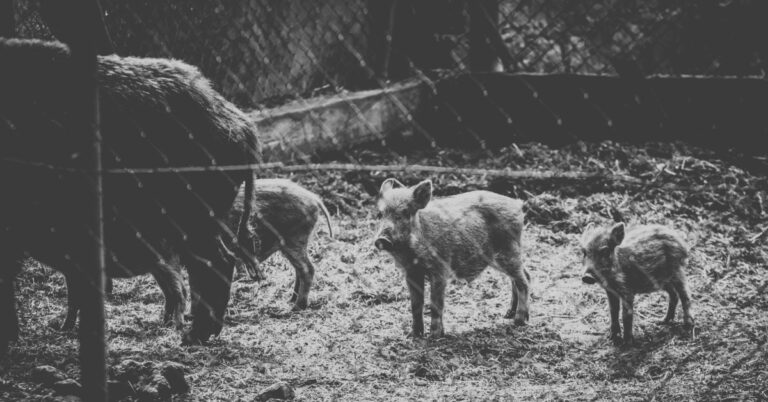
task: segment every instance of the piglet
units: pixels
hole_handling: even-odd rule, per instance
[[[693,319],[690,313],[691,302],[683,270],[688,257],[688,249],[680,235],[667,227],[656,225],[633,226],[626,230],[624,223],[619,223],[609,228],[597,228],[584,232],[581,243],[581,255],[585,271],[581,280],[588,285],[598,283],[607,291],[611,320],[611,338],[616,342],[621,342],[621,330],[619,322],[619,310],[621,305],[624,330],[623,339],[625,343],[633,343],[632,327],[635,294],[664,290],[669,294],[669,303],[667,313],[663,323],[671,323],[674,319],[678,299],[682,304],[684,325],[693,327]]]
[[[384,181],[380,189],[377,202],[381,223],[375,242],[376,248],[390,253],[400,268],[404,270],[411,299],[412,325],[412,336],[419,337],[424,336],[423,311],[425,278],[429,279],[431,286],[431,318],[430,337],[440,337],[444,335],[443,321],[444,297],[447,281],[452,277],[471,281],[490,266],[508,275],[513,282],[511,307],[505,317],[514,319],[515,324],[524,325],[529,317],[528,297],[530,276],[522,265],[521,246],[521,236],[523,228],[522,201],[486,191],[474,191],[438,199],[432,199],[432,183],[428,179],[410,188],[391,178]]]

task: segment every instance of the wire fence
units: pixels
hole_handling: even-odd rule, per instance
[[[658,180],[614,173],[609,169],[586,171],[538,171],[468,167],[448,157],[431,166],[402,163],[374,164],[357,157],[340,143],[336,152],[344,162],[327,163],[325,153],[294,149],[300,160],[263,162],[256,125],[244,110],[263,110],[286,105],[317,106],[318,100],[354,91],[387,88],[399,81],[415,80],[438,100],[436,109],[461,128],[442,135],[396,93],[383,92],[398,119],[407,122],[410,135],[428,148],[439,149],[446,136],[466,137],[485,148],[489,141],[478,125],[451,101],[441,102],[441,83],[464,73],[471,90],[486,95],[484,105],[509,133],[506,144],[527,138],[522,132],[529,131],[502,98],[487,95],[496,89],[480,75],[495,71],[544,75],[619,77],[641,83],[651,76],[763,79],[768,61],[764,44],[768,28],[760,20],[768,11],[765,2],[627,1],[611,0],[583,3],[562,0],[444,1],[248,1],[235,4],[102,1],[109,42],[118,56],[100,56],[98,67],[103,158],[106,276],[119,277],[153,273],[166,297],[165,319],[178,321],[186,298],[175,259],[188,269],[193,321],[183,338],[185,343],[203,343],[222,330],[236,260],[254,261],[248,270],[252,277],[263,277],[258,266],[270,233],[281,246],[292,241],[262,215],[231,214],[233,200],[251,205],[241,186],[256,173],[338,170],[342,171],[477,175],[517,179],[604,180],[634,186],[644,192]],[[75,294],[89,283],[77,279],[84,275],[86,257],[81,242],[101,240],[66,213],[86,197],[67,190],[88,170],[79,160],[83,141],[72,141],[76,125],[68,96],[72,75],[68,48],[37,41],[2,41],[0,147],[2,188],[15,189],[0,202],[0,221],[5,227],[3,260],[15,265],[25,253],[67,273],[71,304],[83,303]],[[83,16],[65,13],[49,2],[16,1],[14,5],[16,37],[68,41]],[[528,100],[558,130],[578,124],[541,84],[523,80]],[[343,96],[340,101],[352,111],[347,118],[378,139],[392,162],[406,160],[408,153],[388,144],[394,140],[366,117],[360,104]],[[622,130],[620,112],[606,107],[606,103],[624,103],[625,99],[603,98],[578,84],[577,95],[603,127]],[[304,308],[315,268],[296,256],[295,307]],[[335,141],[337,128],[310,112],[306,118],[327,141]],[[662,94],[639,85],[629,87],[636,103],[658,101]],[[647,126],[663,126],[675,109],[662,108]],[[708,185],[667,185],[667,191],[708,191]],[[765,355],[765,340],[755,338],[753,356]],[[444,262],[443,247],[431,245],[428,252]],[[433,320],[439,318],[440,299],[432,295]],[[424,293],[423,280],[408,285],[415,295]],[[458,214],[448,226],[466,224],[467,214]],[[572,128],[566,128],[570,142],[580,140]],[[484,249],[485,244],[471,244],[470,250]],[[742,359],[733,363],[731,370],[747,362]],[[296,144],[292,138],[282,138],[283,144]],[[8,269],[4,281],[16,275]],[[526,282],[518,275],[512,283]],[[52,201],[48,194],[63,194]],[[241,218],[250,222],[244,231]]]

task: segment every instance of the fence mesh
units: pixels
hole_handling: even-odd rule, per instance
[[[766,2],[504,0],[500,1],[253,1],[192,3],[102,1],[105,21],[117,55],[177,59],[181,63],[105,57],[101,60],[108,270],[115,277],[151,272],[166,299],[162,320],[189,327],[183,341],[195,343],[223,331],[219,342],[175,360],[162,350],[159,358],[185,362],[201,397],[228,399],[247,395],[275,380],[287,381],[313,400],[362,394],[366,397],[619,398],[665,399],[689,394],[697,398],[765,398],[766,317],[764,236],[766,179],[749,167],[764,166],[764,156],[731,156],[650,135],[639,145],[581,138],[572,114],[592,115],[620,139],[636,135],[622,124],[624,103],[649,103],[657,109],[642,130],[681,119],[649,82],[650,77],[737,77],[747,86],[765,77]],[[67,237],[88,238],[63,214],[80,199],[65,188],[82,174],[75,145],[67,144],[66,69],[57,56],[42,60],[42,70],[3,41],[0,51],[23,61],[3,71],[0,130],[5,187],[14,189],[1,205],[10,259],[30,256],[77,277],[77,253],[53,244]],[[697,326],[654,327],[667,296],[640,296],[623,308],[634,311],[635,347],[614,348],[607,340],[609,319],[606,297],[579,284],[584,262],[577,257],[582,231],[590,225],[610,226],[619,214],[630,223],[660,223],[682,231],[692,246],[687,271]],[[526,201],[522,251],[513,248],[506,268],[494,242],[510,233],[469,235],[467,227],[492,224],[475,209],[448,204],[414,219],[413,237],[439,236],[441,241],[426,242],[415,258],[435,263],[430,272],[457,269],[471,280],[468,270],[490,265],[514,278],[489,274],[467,287],[448,286],[433,276],[427,290],[419,274],[393,276],[395,262],[409,266],[408,260],[371,252],[383,221],[377,213],[380,184],[390,176],[412,185],[431,177],[436,197],[487,189]],[[564,81],[574,92],[545,90],[532,78],[520,85],[546,126],[531,130],[498,93],[501,89],[482,75],[492,70],[559,78],[618,77],[631,80],[629,101],[587,90],[584,81]],[[249,239],[236,245],[244,183],[254,169],[258,178],[287,177],[318,194],[332,215],[336,238],[308,237],[321,213],[303,192],[265,182],[258,183]],[[126,324],[129,309],[139,309],[129,292],[159,296],[147,278],[116,285],[124,303],[115,303],[110,320],[121,343],[109,362],[118,367],[122,356],[154,357],[130,352],[145,342],[130,325],[146,329],[146,315]],[[21,38],[53,39],[74,24],[63,14],[44,12],[45,3],[16,1],[16,33]],[[278,109],[321,134],[309,147],[296,145],[294,134],[275,130],[286,138],[263,137],[254,122]],[[424,304],[406,302],[426,293],[433,326],[424,333],[439,331],[440,292],[446,292],[446,339],[419,343],[403,340],[411,328],[411,308],[421,313]],[[396,120],[409,122],[394,137],[350,93],[380,89]],[[527,293],[516,259],[531,273],[530,325],[498,324],[511,301]],[[453,95],[482,94],[484,113],[469,117],[441,88],[459,75],[465,82]],[[413,107],[392,87],[403,81],[425,86],[437,105]],[[396,222],[384,232],[397,247],[407,243],[401,210],[381,210]],[[252,274],[267,276],[256,284],[231,271],[250,255],[259,261]],[[328,98],[345,108],[346,126],[333,122],[318,110]],[[480,129],[489,115],[503,127],[503,146],[495,146]],[[735,96],[747,112],[765,106],[764,97],[738,88]],[[352,126],[372,141],[349,148],[337,134]],[[518,140],[543,138],[560,129],[566,133],[563,149]],[[701,115],[703,136],[738,128]],[[425,123],[422,108],[438,108],[447,125]],[[21,276],[21,294],[32,300],[37,278]],[[40,322],[34,309],[20,308],[23,328]],[[576,112],[556,98],[575,93],[582,102]],[[11,354],[29,366],[42,360],[24,357],[27,343]],[[284,144],[286,160],[270,156],[272,142]],[[193,325],[182,323],[188,287]],[[256,131],[265,154],[244,139]],[[162,332],[159,336],[173,349],[179,338]],[[266,259],[279,249],[289,263]],[[689,102],[704,91],[685,93],[672,89]],[[474,147],[456,149],[444,145],[454,141]],[[294,276],[292,288],[284,292],[282,281]],[[11,369],[3,376],[29,381]],[[212,372],[228,381],[213,381],[203,373]],[[50,189],[65,193],[52,202]],[[503,385],[511,381],[519,386],[517,393]],[[286,295],[293,313],[283,311]],[[490,202],[482,194],[473,205]],[[294,267],[287,277],[278,267]],[[70,295],[80,285],[67,282]],[[27,74],[18,81],[7,72]],[[764,133],[766,126],[747,128]]]

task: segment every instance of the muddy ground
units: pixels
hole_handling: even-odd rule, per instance
[[[340,162],[401,163],[480,168],[621,173],[646,180],[646,185],[604,181],[507,180],[499,177],[343,172],[288,174],[272,171],[263,175],[289,177],[321,195],[332,214],[335,238],[321,224],[309,251],[317,272],[308,310],[286,315],[294,271],[282,256],[274,256],[263,264],[269,279],[261,284],[242,279],[235,282],[224,331],[206,347],[180,347],[180,333],[160,324],[163,295],[150,276],[117,281],[108,305],[110,365],[129,360],[182,363],[191,388],[187,394],[174,396],[175,400],[252,400],[259,390],[281,380],[294,388],[297,400],[656,400],[764,400],[768,398],[768,284],[766,245],[768,181],[762,171],[748,171],[762,161],[724,155],[678,143],[629,145],[606,142],[597,144],[580,143],[557,149],[537,144],[520,144],[496,151],[364,147],[334,158]],[[526,200],[524,261],[533,278],[530,323],[519,328],[503,317],[511,296],[511,283],[499,273],[490,269],[470,284],[449,284],[444,321],[447,337],[435,340],[409,339],[410,315],[405,279],[390,257],[375,250],[372,244],[376,225],[373,199],[382,180],[393,176],[410,185],[430,176],[437,196],[477,189],[488,189]],[[658,292],[636,299],[635,346],[614,346],[608,339],[609,316],[605,294],[599,287],[583,285],[576,247],[582,230],[588,224],[611,224],[613,207],[630,223],[661,223],[680,230],[692,247],[688,273],[697,328],[691,331],[682,326],[680,312],[675,326],[658,325],[666,311],[666,294]],[[62,275],[31,261],[20,277],[18,287],[22,335],[0,367],[0,399],[47,399],[53,391],[32,381],[30,370],[44,363],[78,379],[77,335],[54,329],[65,311],[66,293]]]

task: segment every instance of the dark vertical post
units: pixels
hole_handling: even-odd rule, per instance
[[[14,5],[13,0],[0,0],[0,37],[11,37],[15,36],[15,18]]]
[[[469,0],[469,7],[470,24],[469,33],[469,49],[470,67],[473,72],[485,72],[493,70],[497,60],[497,55],[491,42],[492,35],[497,34],[498,26],[499,9],[497,0]]]
[[[41,0],[39,10],[41,16],[48,27],[57,39],[66,43],[70,43],[75,38],[83,31],[84,27],[79,24],[79,21],[92,20],[96,20],[93,26],[88,28],[88,34],[92,36],[96,46],[97,54],[104,55],[116,53],[104,20],[104,16],[100,7],[97,8],[90,6],[81,11],[86,14],[77,13],[81,10],[71,7],[69,2],[60,0]]]
[[[435,8],[441,6],[442,1],[406,0],[370,0],[368,4],[370,31],[369,43],[371,64],[375,77],[393,81],[411,77],[418,71],[423,72],[438,68],[449,68],[453,65],[449,50],[440,46],[436,36],[436,28],[450,11]]]
[[[81,298],[80,327],[79,325],[81,377],[84,401],[107,401],[104,291],[105,279],[104,275],[105,261],[103,230],[103,198],[101,152],[101,137],[99,127],[99,98],[96,78],[98,38],[100,19],[94,18],[95,13],[101,10],[98,0],[74,0],[69,2],[72,12],[72,18],[68,22],[73,27],[69,45],[72,57],[74,77],[77,83],[73,99],[73,105],[76,111],[74,133],[79,136],[78,140],[83,146],[81,158],[82,164],[86,169],[87,194],[83,198],[83,217],[85,225],[91,236],[86,243],[86,251],[80,259],[83,284]]]
[[[371,68],[374,82],[378,80],[389,80],[392,76],[394,29],[394,25],[397,20],[396,14],[398,0],[369,0],[367,4],[368,12],[368,23],[370,28],[369,35],[369,56],[368,64]]]

